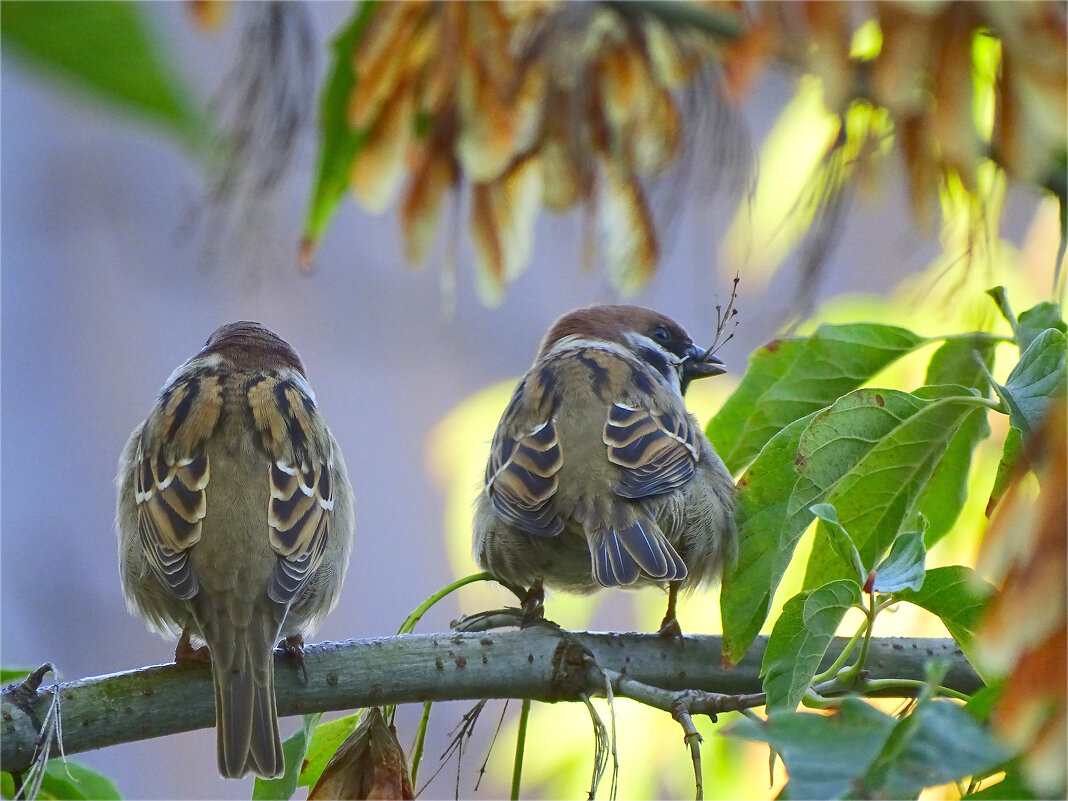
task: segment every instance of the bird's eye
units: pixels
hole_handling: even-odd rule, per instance
[[[654,337],[661,342],[667,342],[670,338],[670,334],[664,326],[658,325],[653,332]]]

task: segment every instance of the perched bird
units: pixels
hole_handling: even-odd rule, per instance
[[[235,322],[216,329],[200,352],[172,373],[146,420],[134,429],[119,459],[116,521],[121,579],[128,607],[164,637],[182,633],[175,659],[191,653],[190,640],[205,643],[210,654],[215,694],[219,772],[235,779],[251,771],[265,778],[281,777],[284,767],[275,700],[273,644],[284,636],[299,658],[302,639],[317,630],[338,599],[350,555],[354,525],[353,498],[341,452],[317,408],[299,356],[289,344],[256,322]]]
[[[732,508],[735,483],[684,403],[683,394],[692,379],[724,373],[721,360],[695,346],[683,328],[668,317],[642,307],[603,305],[575,310],[560,317],[546,334],[534,363],[520,381],[497,427],[476,510],[473,541],[476,560],[484,570],[508,582],[532,588],[525,606],[529,618],[544,587],[586,594],[602,587],[668,585],[669,602],[661,633],[680,634],[674,611],[678,589],[711,582],[736,549]]]

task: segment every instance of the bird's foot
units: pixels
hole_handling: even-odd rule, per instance
[[[521,605],[522,615],[520,627],[525,628],[538,623],[544,619],[544,589],[541,579],[537,579],[528,591]]]
[[[300,671],[304,684],[308,681],[305,656],[303,649],[304,643],[303,637],[299,634],[296,634],[285,637],[279,642],[278,647],[284,654],[291,658]]]
[[[182,631],[183,632],[175,648],[175,664],[210,664],[210,652],[206,645],[198,648],[193,648],[191,644],[191,639],[188,629]]]

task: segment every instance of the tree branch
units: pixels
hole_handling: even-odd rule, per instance
[[[288,656],[276,654],[276,694],[280,716],[390,704],[487,698],[528,698],[547,702],[580,700],[583,694],[604,694],[604,678],[590,670],[590,655],[603,668],[646,686],[668,691],[694,690],[727,694],[760,693],[759,669],[767,638],[759,638],[739,665],[729,672],[721,668],[720,636],[686,636],[681,643],[650,634],[590,634],[540,626],[518,631],[408,635],[313,645],[305,647],[308,682],[302,683],[300,671]],[[212,726],[215,722],[210,670],[206,664],[169,664],[58,684],[63,724],[63,749],[68,754]],[[873,639],[868,660],[870,678],[924,679],[924,661],[936,655],[952,663],[944,685],[969,694],[982,684],[951,639]],[[14,685],[5,689],[0,704],[0,768],[11,773],[26,770],[57,686],[37,690]],[[825,663],[830,664],[847,641],[837,637],[828,650]],[[626,682],[621,682],[620,695],[626,695]]]

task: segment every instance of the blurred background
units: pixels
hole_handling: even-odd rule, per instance
[[[1006,181],[977,150],[972,180],[944,185],[923,223],[913,154],[888,153],[875,174],[845,181],[819,173],[833,147],[849,139],[837,120],[830,76],[799,56],[756,67],[755,44],[732,53],[733,70],[711,76],[716,102],[692,105],[694,90],[675,91],[686,132],[673,168],[642,184],[657,236],[656,255],[620,274],[609,231],[591,258],[589,214],[533,212],[528,259],[488,281],[486,247],[466,232],[482,208],[465,188],[448,201],[422,270],[406,266],[409,242],[396,193],[341,201],[297,265],[306,211],[317,180],[316,110],[322,81],[335,69],[329,44],[354,13],[349,3],[311,3],[291,9],[305,37],[290,54],[307,71],[306,104],[294,110],[291,161],[267,192],[194,148],[169,126],[134,116],[42,62],[23,38],[13,43],[11,3],[3,6],[0,334],[2,437],[0,656],[5,667],[54,663],[65,681],[172,660],[174,650],[127,613],[119,586],[113,528],[115,467],[124,439],[147,412],[168,375],[224,321],[257,319],[291,342],[302,356],[320,405],[344,451],[357,499],[356,547],[341,602],[317,638],[327,640],[389,635],[430,592],[477,569],[469,553],[470,511],[494,426],[515,381],[531,362],[542,334],[557,316],[577,306],[626,299],[670,314],[701,343],[709,343],[738,273],[737,332],[719,353],[732,373],[694,386],[689,406],[704,423],[743,374],[748,354],[788,326],[814,320],[877,319],[935,333],[991,324],[994,309],[981,290],[1005,282],[1018,309],[1049,296],[1060,235],[1057,202],[1041,187],[1045,176]],[[255,119],[232,88],[246,86],[265,6],[218,9],[191,3],[129,5],[156,55],[198,116],[234,135]],[[214,734],[206,730],[81,754],[78,759],[114,778],[126,798],[245,798],[253,780],[224,781],[215,773]],[[666,715],[620,702],[620,797],[689,797],[693,772],[676,724]],[[528,740],[524,795],[572,798],[587,788],[593,748],[585,710],[536,704]],[[517,704],[512,704],[478,790],[474,789],[501,706],[492,702],[461,763],[447,765],[423,795],[501,797],[508,791]],[[576,599],[549,597],[548,615],[566,627],[654,631],[664,608],[659,593],[649,590]],[[766,750],[718,738],[704,720],[706,793],[709,798],[769,797]],[[456,616],[510,601],[505,592],[479,584],[447,599],[423,619],[420,631],[443,630]],[[436,705],[419,784],[429,778],[467,704]],[[687,634],[718,630],[715,594],[688,598],[679,615]],[[931,557],[947,562],[972,559],[973,540],[950,536]],[[398,738],[407,749],[422,709],[411,706],[398,712]],[[894,620],[898,632],[946,636],[934,621]],[[870,151],[889,150],[886,136],[865,135]],[[100,63],[126,56],[95,43]],[[785,29],[765,25],[767,51]],[[968,88],[983,62],[967,57]],[[987,454],[979,479],[994,469],[998,454]],[[865,15],[846,30],[854,44]],[[1063,15],[1064,4],[1033,4]]]

